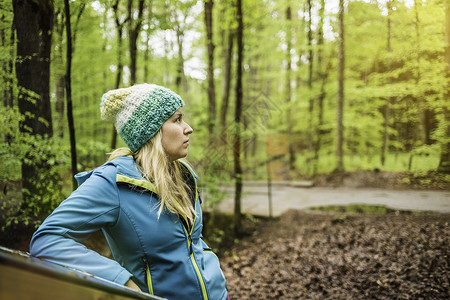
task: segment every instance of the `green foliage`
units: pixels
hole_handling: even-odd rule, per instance
[[[20,142],[18,142],[16,138],[19,134],[18,127],[19,120],[23,119],[16,108],[12,108],[0,106],[0,131],[3,135],[4,142],[0,143],[0,168],[3,172],[0,172],[0,184],[5,184],[9,181],[16,181],[20,180],[20,156],[21,152]]]
[[[223,255],[229,255],[223,252],[226,249],[231,249],[235,245],[239,243],[241,236],[236,236],[233,226],[233,214],[221,213],[217,213],[206,212],[204,215],[204,227],[203,232],[205,241],[208,245],[219,257]],[[260,223],[260,219],[247,214],[243,215],[243,224],[244,228],[249,229],[248,232],[257,228]]]
[[[110,152],[110,148],[105,143],[98,141],[90,140],[82,143],[78,143],[77,148],[77,158],[79,162],[77,169],[80,171],[86,170],[90,170],[102,164],[107,160],[108,154],[106,154]]]
[[[214,211],[227,194],[223,187],[228,185],[231,181],[230,171],[231,169],[230,162],[223,156],[223,148],[209,147],[204,149],[201,157],[197,160],[195,160],[196,164],[194,165],[197,171],[201,174],[199,183],[201,190],[201,195],[205,209]]]
[[[430,155],[418,155],[415,150],[424,145],[434,145],[447,139],[442,111],[443,104],[442,94],[449,81],[443,77],[443,16],[442,3],[428,0],[417,7],[420,22],[416,24],[416,8],[402,1],[395,1],[395,8],[390,12],[391,28],[391,52],[387,48],[387,17],[385,4],[362,1],[349,1],[345,11],[346,67],[344,122],[345,166],[347,170],[371,169],[378,168],[384,170],[421,172],[436,168],[438,154],[435,147]],[[317,164],[319,173],[330,172],[335,167],[336,119],[336,17],[335,12],[325,11],[325,38],[323,48],[323,69],[328,67],[325,91],[323,122],[319,129],[317,100],[321,92],[322,83],[318,73],[317,23],[313,29],[313,82],[311,90],[307,85],[309,66],[305,17],[303,4],[290,3],[294,18],[290,23],[286,20],[287,2],[251,2],[244,2],[244,69],[245,127],[243,139],[244,159],[245,178],[264,179],[266,175],[265,166],[257,166],[267,160],[266,140],[269,135],[286,132],[286,116],[282,112],[288,108],[293,111],[294,126],[292,139],[297,153],[297,172],[290,174],[311,174],[314,157],[309,140],[317,143],[316,129],[321,132],[321,142]],[[176,31],[182,29],[186,35],[184,53],[187,88],[179,91],[186,103],[187,120],[194,129],[189,157],[202,179],[206,198],[222,199],[217,185],[231,180],[233,171],[231,129],[234,111],[234,93],[232,89],[226,124],[217,124],[217,143],[209,146],[206,128],[208,122],[205,71],[206,66],[204,17],[201,3],[194,6],[192,1],[180,3],[170,2],[165,3],[155,2],[152,7],[152,18],[144,20],[144,32],[139,40],[138,67],[138,80],[142,81],[144,62],[149,68],[148,81],[176,89],[175,81],[178,59]],[[99,121],[98,104],[102,93],[112,87],[117,70],[117,44],[115,26],[108,2],[100,2],[95,5],[87,6],[78,26],[73,69],[74,111],[80,169],[90,168],[102,162],[111,140],[111,125]],[[215,51],[216,96],[218,116],[223,94],[224,56],[227,45],[226,33],[236,28],[235,9],[228,0],[214,2],[213,18]],[[286,105],[286,48],[289,26],[292,26],[292,102]],[[264,120],[255,116],[254,101],[262,92],[270,102],[272,107]],[[384,166],[380,164],[384,133],[384,111],[388,100],[391,104],[387,130],[388,138],[386,161]],[[147,40],[150,33],[150,58],[147,63],[142,59]],[[425,110],[430,111],[431,121],[426,129],[423,122]],[[125,40],[122,60],[126,65],[129,59]],[[126,6],[121,6],[118,11],[122,17],[126,17]],[[314,23],[319,10],[319,4],[313,7]],[[312,112],[308,111],[310,99],[315,103]],[[128,76],[125,69],[123,85],[127,84]],[[190,60],[194,58],[201,61],[194,66]],[[179,22],[186,16],[186,25]],[[416,28],[421,36],[417,41]],[[312,124],[307,122],[312,113]],[[407,164],[412,154],[412,165]]]
[[[382,171],[393,172],[410,172],[413,174],[424,174],[430,171],[436,170],[439,163],[439,150],[434,145],[428,154],[418,155],[413,155],[411,166],[409,166],[412,153],[392,152],[387,155],[385,165],[381,165],[378,155],[374,154],[368,154],[348,155],[344,156],[344,163],[348,172],[363,170],[373,170],[377,169]],[[335,160],[334,153],[330,153],[322,152],[320,161],[318,165],[318,170],[317,174],[324,174],[331,173],[335,168]],[[306,173],[308,161],[307,157],[303,156],[299,156],[296,161],[296,165],[301,175],[313,175],[307,172]],[[260,169],[262,173],[264,170]]]
[[[3,230],[13,224],[38,225],[64,198],[61,186],[61,174],[67,170],[68,164],[68,154],[62,145],[60,139],[35,136],[18,132],[18,124],[23,118],[16,109],[0,106],[0,131],[5,142],[0,144],[0,167],[2,171],[0,178],[0,185],[3,189],[0,199],[1,208],[3,212],[1,225]],[[39,171],[32,182],[35,187],[33,192],[21,186],[21,163],[36,167]]]
[[[60,141],[56,139],[27,135],[16,135],[15,140],[20,141],[17,146],[18,152],[15,157],[15,164],[16,170],[20,175],[20,164],[24,163],[38,170],[37,175],[31,179],[33,191],[23,187],[19,189],[17,183],[20,177],[15,180],[8,179],[4,184],[13,188],[3,195],[2,208],[7,210],[6,216],[6,227],[13,222],[16,224],[20,222],[26,225],[39,225],[43,218],[50,214],[65,197],[62,190],[61,174],[68,168],[68,154],[65,150],[55,151],[57,149],[61,149]],[[5,160],[1,157],[2,165]]]

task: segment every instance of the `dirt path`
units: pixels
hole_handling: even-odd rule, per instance
[[[449,299],[449,284],[450,272],[449,260],[450,252],[449,226],[450,214],[424,215],[386,215],[382,216],[364,215],[348,216],[324,214],[311,214],[291,209],[277,220],[258,222],[250,237],[245,238],[221,259],[231,299]]]
[[[305,209],[316,206],[359,204],[382,205],[393,209],[404,210],[427,210],[444,213],[450,213],[450,190],[437,191],[415,190],[393,190],[377,188],[331,187],[323,187],[301,188],[293,187],[282,185],[277,185],[272,187],[272,216],[278,216],[291,209]],[[267,186],[261,185],[246,185],[243,190],[242,207],[242,211],[255,215],[268,216],[270,211],[268,192]],[[230,212],[234,211],[234,193],[232,187],[226,190],[228,195],[225,200],[220,203],[219,207],[219,211],[224,212]]]

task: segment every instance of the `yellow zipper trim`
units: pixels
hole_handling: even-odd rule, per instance
[[[192,243],[190,241],[188,237],[188,233],[185,227],[183,225],[183,228],[187,236],[186,236],[188,243],[189,252],[193,252],[190,254],[190,258],[191,260],[193,265],[199,279],[202,290],[202,292],[204,300],[208,300],[208,297],[205,284],[199,268],[195,260],[194,253],[195,252],[191,251],[192,247]]]
[[[147,180],[142,179],[138,179],[132,178],[119,174],[117,174],[116,177],[116,182],[132,184],[133,185],[144,188],[152,192],[157,194],[157,189],[155,185]]]
[[[203,252],[211,253],[213,255],[218,259],[219,259],[216,254],[217,253],[213,253],[215,252],[209,249],[207,250],[203,250]]]
[[[204,300],[208,300],[208,298],[205,285],[199,269],[194,257],[193,252],[191,255],[191,259],[193,263],[195,269],[197,273],[200,280],[200,281],[202,288],[203,296]]]
[[[146,267],[147,267],[146,270],[147,283],[149,291],[149,294],[154,295],[152,284],[151,276],[150,271],[148,264],[147,262]]]

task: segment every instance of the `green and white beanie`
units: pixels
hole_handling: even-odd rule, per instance
[[[114,120],[117,131],[120,136],[131,151],[135,152],[138,150],[159,131],[165,121],[171,117],[184,103],[180,96],[167,88],[152,84],[140,84],[125,88],[117,89],[108,91],[102,96],[100,108],[101,114],[101,118],[105,120]]]

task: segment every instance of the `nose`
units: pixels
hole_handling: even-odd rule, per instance
[[[184,134],[187,135],[191,134],[193,131],[193,130],[190,126],[189,124],[185,123],[185,125],[186,125],[184,130]]]

